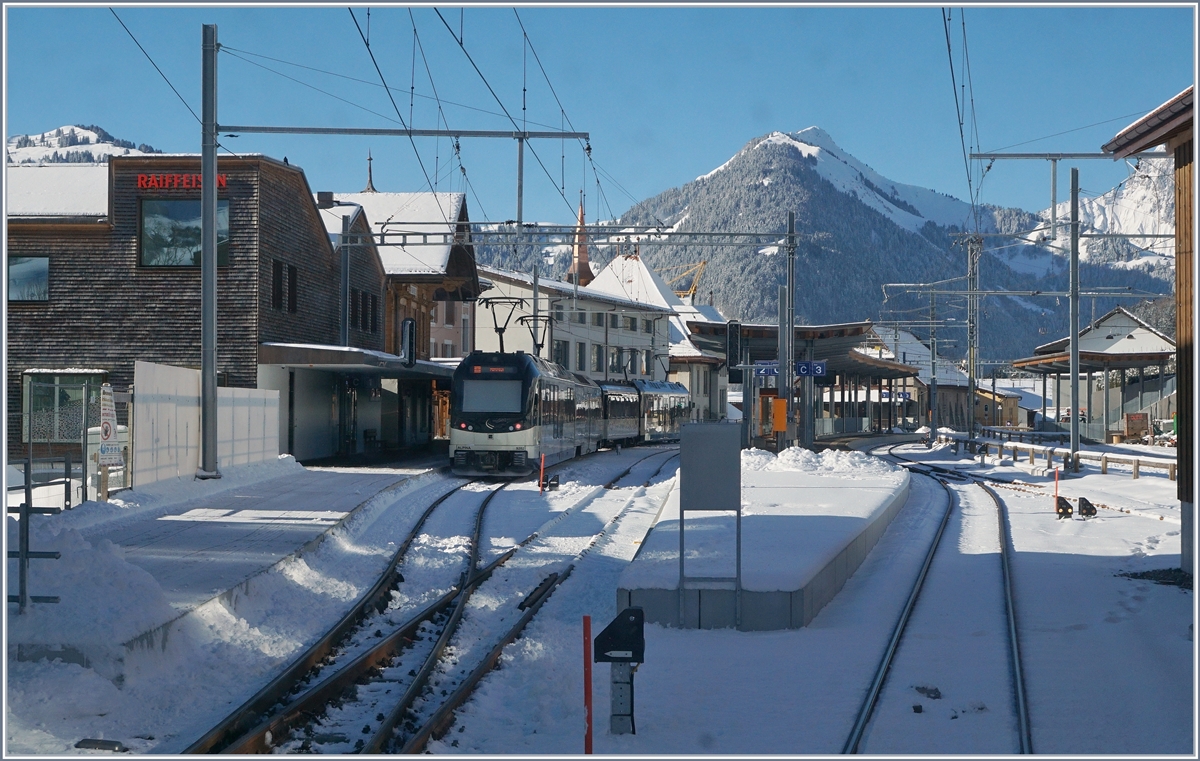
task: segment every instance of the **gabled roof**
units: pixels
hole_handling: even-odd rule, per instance
[[[109,212],[109,168],[107,164],[13,164],[6,166],[7,190],[5,197],[6,215],[10,217],[55,218],[68,217],[106,217]]]
[[[579,297],[634,311],[669,313],[671,309],[652,303],[639,301],[601,291],[595,290],[590,286],[578,286]],[[480,267],[479,270],[489,279],[497,282],[532,287],[532,276],[525,273],[489,267]],[[576,292],[576,285],[556,280],[539,279],[539,292],[544,293],[551,293],[557,296],[572,297]]]
[[[361,192],[357,193],[335,193],[334,198],[337,202],[356,204],[363,209],[374,233],[427,233],[436,235],[427,243],[415,242],[410,239],[406,245],[390,244],[379,245],[378,250],[387,275],[445,275],[451,267],[452,250],[456,245],[445,241],[445,235],[459,232],[458,226],[467,222],[465,193],[417,193]],[[460,245],[470,245],[465,232]]]
[[[616,256],[595,278],[588,286],[589,290],[602,292],[633,301],[653,304],[676,311],[684,304],[669,286],[637,254]]]
[[[1193,85],[1189,87],[1144,117],[1131,124],[1101,147],[1104,152],[1113,154],[1113,159],[1119,159],[1148,149],[1167,142],[1176,136],[1192,130],[1193,116]]]
[[[930,363],[931,351],[917,336],[907,331],[893,327],[874,326],[873,330],[882,345],[882,357],[918,368],[918,380],[926,386],[930,385],[932,380]],[[939,385],[967,387],[969,378],[967,374],[960,369],[956,361],[939,355],[937,366],[937,377]]]
[[[1111,355],[1161,353],[1170,354],[1175,352],[1175,342],[1119,305],[1102,317],[1097,322],[1082,329],[1079,334],[1079,348],[1081,352],[1098,353]],[[1038,347],[1034,350],[1034,356],[1061,353],[1069,350],[1069,337],[1065,337]]]

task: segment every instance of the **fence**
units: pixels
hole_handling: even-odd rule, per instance
[[[135,484],[143,485],[170,478],[193,477],[200,465],[200,373],[196,370],[136,361],[133,439],[133,476]],[[276,459],[279,452],[279,391],[222,387],[218,389],[218,468]]]
[[[1010,451],[1014,464],[1019,460],[1026,461],[1031,466],[1037,465],[1040,459],[1046,471],[1054,470],[1056,462],[1063,468],[1078,471],[1084,463],[1096,466],[1102,474],[1107,474],[1111,465],[1127,467],[1132,479],[1140,478],[1141,471],[1147,469],[1165,472],[1170,481],[1177,479],[1177,460],[1163,457],[1148,457],[1081,450],[1072,455],[1069,448],[1015,442],[1010,440],[982,445],[996,452],[1001,460]],[[955,443],[959,440],[952,437],[939,437],[938,441]]]
[[[815,418],[814,437],[825,437],[839,434],[871,431],[871,418]]]

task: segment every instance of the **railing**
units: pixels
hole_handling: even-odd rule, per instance
[[[1056,458],[1063,467],[1076,471],[1085,463],[1094,463],[1102,474],[1108,474],[1110,465],[1129,465],[1132,478],[1139,478],[1141,469],[1164,470],[1171,481],[1177,480],[1177,460],[1158,457],[1146,457],[1103,452],[1083,451],[1076,452],[1073,458],[1069,449],[1058,447],[1051,447],[1008,441],[1000,441],[994,445],[989,444],[984,446],[995,447],[1000,457],[1004,457],[1006,451],[1011,451],[1014,463],[1019,459],[1027,459],[1029,465],[1035,465],[1038,459],[1044,457],[1046,470],[1053,470]]]
[[[57,596],[28,595],[28,563],[30,559],[60,559],[60,553],[56,551],[30,551],[29,523],[32,514],[56,514],[61,510],[57,507],[33,507],[34,491],[34,458],[29,455],[26,459],[24,482],[21,486],[9,487],[8,491],[23,490],[23,499],[17,507],[6,507],[7,512],[17,514],[19,518],[18,533],[18,549],[7,551],[7,559],[18,559],[18,595],[7,595],[8,603],[17,603],[19,607],[19,614],[23,614],[29,602],[42,603],[58,603],[61,599]],[[45,479],[42,483],[42,487],[59,485],[63,485],[65,490],[65,500],[69,505],[71,480],[70,475],[71,463],[69,456],[64,459],[64,477],[60,479]]]
[[[871,418],[816,418],[814,432],[814,437],[825,437],[848,433],[857,433],[871,430]]]

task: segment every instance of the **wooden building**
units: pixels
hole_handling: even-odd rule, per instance
[[[1194,549],[1193,545],[1195,493],[1194,470],[1195,451],[1194,396],[1195,268],[1194,264],[1195,180],[1193,169],[1193,105],[1194,85],[1190,87],[1120,132],[1101,148],[1118,160],[1163,144],[1174,157],[1175,191],[1175,274],[1178,413],[1178,455],[1177,496],[1181,503],[1182,519],[1182,568],[1190,573],[1194,567]]]
[[[119,392],[132,385],[134,360],[197,368],[201,365],[199,237],[200,157],[195,155],[113,156],[106,165],[11,165],[7,168],[8,312],[8,453],[22,453],[32,403],[26,388],[34,381],[56,385],[109,382]],[[425,361],[410,369],[387,351],[386,278],[380,252],[368,244],[348,249],[349,288],[341,289],[342,258],[328,230],[342,222],[324,220],[301,168],[259,154],[218,159],[217,371],[219,384],[280,390],[280,445],[303,460],[370,449],[373,415],[382,420],[381,379],[386,375],[430,384],[449,371]],[[350,224],[361,232],[371,227],[361,210],[352,210]],[[71,448],[80,440],[69,431],[49,443]],[[372,418],[353,425],[354,412]]]

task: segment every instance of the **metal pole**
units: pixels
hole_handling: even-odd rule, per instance
[[[971,294],[968,298],[968,389],[967,412],[968,440],[974,442],[976,417],[974,410],[977,402],[976,395],[977,379],[976,366],[978,359],[978,299],[979,258],[982,251],[982,240],[977,236],[973,236],[967,242],[968,260],[968,289]]]
[[[789,300],[789,293],[786,285],[780,285],[778,289],[778,314],[779,328],[777,350],[779,364],[777,379],[778,386],[777,390],[778,398],[785,399],[785,417],[793,406],[790,399],[794,391],[794,384],[790,380],[790,375],[787,371],[789,367],[789,348],[792,343],[793,333],[786,324],[788,311],[787,304]],[[785,430],[775,435],[778,453],[788,446],[788,430],[791,426],[789,415],[785,425]]]
[[[32,441],[32,426],[31,424],[30,446],[27,453],[24,482],[24,501],[21,506],[18,544],[19,562],[19,614],[23,614],[28,601],[28,591],[27,586],[29,551],[29,526],[33,495],[32,488],[33,466]]]
[[[937,368],[936,313],[936,302],[934,293],[930,291],[930,322],[931,326],[930,341],[931,356],[930,361],[931,368],[930,379],[930,434],[929,441],[931,448],[938,434]]]
[[[87,400],[89,397],[90,383],[85,382],[83,389],[83,408],[81,416],[82,420],[81,425],[82,429],[81,434],[82,445],[81,482],[81,503],[88,501],[87,472],[88,450],[87,443]]]
[[[216,317],[217,305],[216,283],[217,275],[217,67],[216,61],[218,46],[216,25],[203,25],[202,84],[202,181],[201,216],[202,343],[201,394],[202,399],[201,424],[201,467],[197,476],[203,478],[219,478],[217,452],[217,321]]]
[[[1051,240],[1057,240],[1057,218],[1056,214],[1057,182],[1057,159],[1051,159],[1051,204],[1050,208],[1051,236]]]
[[[795,211],[789,211],[787,225],[787,263],[786,284],[787,296],[786,309],[787,339],[785,343],[786,351],[786,364],[780,364],[780,379],[784,382],[783,387],[787,389],[786,404],[787,425],[785,435],[785,446],[792,444],[796,437],[795,425],[796,407],[794,399],[795,374],[795,357],[794,336],[796,287],[795,266],[796,245],[795,236]],[[809,403],[811,409],[811,395],[805,383],[804,397]],[[805,446],[810,445],[807,434],[808,427],[806,422],[804,441]],[[805,413],[806,421],[811,418],[811,413]]]
[[[339,237],[340,267],[340,290],[341,324],[340,338],[341,346],[350,346],[349,331],[350,297],[349,248],[349,227],[350,219],[349,215],[342,215],[342,231]]]
[[[1070,450],[1073,463],[1080,446],[1079,415],[1079,347],[1078,343],[1079,321],[1079,177],[1078,168],[1072,166],[1071,174],[1070,227],[1070,286],[1069,307],[1070,315],[1069,338],[1070,353],[1069,362],[1071,394],[1070,427]]]
[[[1046,397],[1047,391],[1047,385],[1048,375],[1043,373],[1042,376],[1042,419],[1038,430],[1046,430],[1046,419],[1047,401]]]

